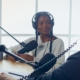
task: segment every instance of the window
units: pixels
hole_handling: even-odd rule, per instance
[[[32,27],[31,20],[34,13],[35,15],[35,0],[2,0],[2,27],[6,29],[6,30],[12,34],[34,34],[34,31]],[[1,32],[5,34],[5,32],[3,31]]]
[[[80,29],[79,31],[80,23],[80,9],[79,11],[80,7],[80,0],[2,0],[2,4],[1,2],[2,7],[0,8],[0,12],[1,10],[0,16],[2,15],[0,22],[1,26],[7,31],[15,37],[15,38],[21,42],[28,38],[32,36],[35,36],[35,33],[33,28],[32,27],[32,20],[31,22],[33,15],[36,13],[34,12],[45,11],[49,12],[53,15],[54,19],[54,23],[55,23],[53,30],[54,34],[59,37],[63,39],[65,45],[65,49],[69,47],[69,46],[75,42],[76,42],[76,40],[80,38]],[[16,44],[18,44],[15,40],[11,39],[11,37],[4,32],[6,31],[1,30],[1,35],[0,33],[1,37],[0,38],[1,44],[5,44],[8,47],[12,46]],[[79,43],[78,41],[78,45],[75,46],[69,51],[65,54],[66,56],[66,58],[70,55],[79,50],[80,41]],[[11,44],[10,42],[11,40]]]

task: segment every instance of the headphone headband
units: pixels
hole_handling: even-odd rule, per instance
[[[51,13],[43,11],[44,12],[39,12],[35,14],[32,18],[32,25],[35,30],[37,29],[37,23],[38,19],[41,15],[45,15],[49,17],[50,18],[52,27],[54,26],[54,19]]]

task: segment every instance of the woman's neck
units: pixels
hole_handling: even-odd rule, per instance
[[[40,37],[43,43],[44,42],[50,41],[50,35],[41,35]]]

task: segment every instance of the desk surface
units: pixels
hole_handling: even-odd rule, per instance
[[[3,60],[1,61],[0,62],[0,71],[4,71],[8,72],[19,73],[29,74],[35,70],[29,65],[24,63],[17,62],[13,62],[8,60]]]

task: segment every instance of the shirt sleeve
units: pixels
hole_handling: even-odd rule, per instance
[[[14,53],[18,53],[16,52],[24,47],[19,44],[18,45],[12,46],[9,47],[8,50],[13,53],[16,54]],[[33,37],[31,38],[30,38],[24,41],[25,44],[26,42],[26,44],[33,40],[35,40],[35,38]],[[7,59],[7,55],[6,56],[5,54],[4,59]],[[27,54],[27,52],[24,53]]]
[[[61,39],[57,39],[59,40],[56,40],[55,44],[53,41],[53,46],[54,48],[52,53],[57,57],[59,55],[64,51],[64,43]],[[59,58],[58,58],[56,63],[53,68],[53,69],[57,68],[62,64],[65,62],[65,55],[63,55]]]

